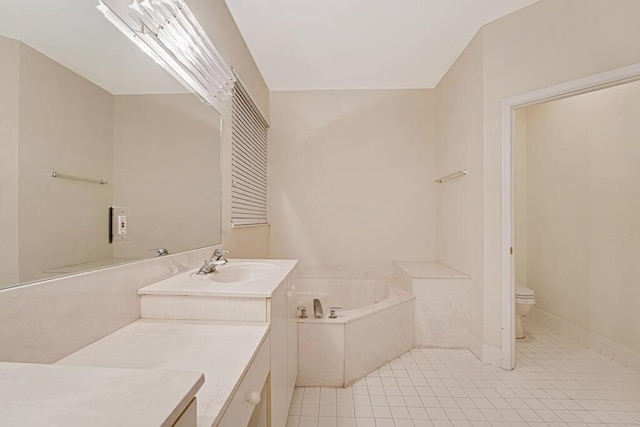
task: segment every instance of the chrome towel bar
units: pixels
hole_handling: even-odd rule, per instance
[[[442,183],[455,178],[466,175],[468,173],[466,169],[463,169],[441,177],[436,179],[435,180],[434,182],[438,183]]]
[[[105,180],[99,180],[87,178],[80,177],[64,174],[54,171],[51,172],[51,177],[77,181],[95,184],[105,185],[109,182]]]

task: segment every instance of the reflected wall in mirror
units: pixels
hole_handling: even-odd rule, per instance
[[[68,6],[63,12],[54,12],[41,0],[43,9],[31,14],[33,8],[12,0],[4,8],[0,22],[0,228],[3,244],[0,254],[0,288],[154,256],[153,248],[166,248],[171,254],[221,242],[220,114],[189,93],[105,20],[93,4],[71,0],[56,3],[55,7]],[[127,220],[127,239],[109,244],[109,206],[130,208]],[[107,184],[51,178],[52,171],[97,181],[104,180]],[[69,21],[63,32],[53,23],[56,19]]]

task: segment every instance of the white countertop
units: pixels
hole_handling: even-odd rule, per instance
[[[203,375],[198,372],[180,372],[128,369],[113,369],[90,367],[70,367],[40,364],[0,363],[0,424],[4,426],[38,426],[91,427],[108,426],[155,427],[173,425],[203,383]]]
[[[442,278],[445,279],[469,279],[470,277],[441,263],[434,261],[395,261],[392,263],[401,269],[413,278],[436,279]]]
[[[265,323],[231,323],[195,321],[139,320],[57,362],[59,365],[76,366],[93,366],[123,368],[137,368],[157,370],[175,370],[203,372],[205,381],[197,395],[198,426],[211,426],[218,422],[232,395],[268,332],[269,326]]]
[[[227,265],[220,267],[220,272],[239,263],[259,263],[275,265],[279,268],[272,274],[264,278],[243,283],[235,282],[219,282],[211,279],[215,278],[216,272],[201,276],[194,275],[197,269],[186,272],[139,289],[138,295],[166,295],[199,296],[238,297],[251,297],[270,298],[278,286],[294,268],[298,261],[294,260],[248,259],[230,259]]]

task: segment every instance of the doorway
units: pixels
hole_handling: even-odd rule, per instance
[[[516,113],[519,109],[619,85],[640,79],[640,63],[630,66],[566,83],[541,90],[505,99],[502,106],[502,153],[503,157],[502,168],[502,369],[515,369],[516,364],[515,311],[515,256],[513,252],[515,227],[515,161]]]

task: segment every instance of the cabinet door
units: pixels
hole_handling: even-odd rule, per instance
[[[298,366],[298,330],[297,313],[298,299],[296,286],[294,281],[287,279],[289,291],[287,295],[288,306],[287,321],[287,365],[288,372],[287,376],[288,386],[288,402],[291,403],[292,398],[297,378]]]
[[[288,291],[287,282],[285,279],[279,286],[273,294],[270,303],[271,343],[271,426],[276,427],[285,426],[287,419],[289,407],[288,393],[287,344],[288,326],[287,311],[287,293]]]

